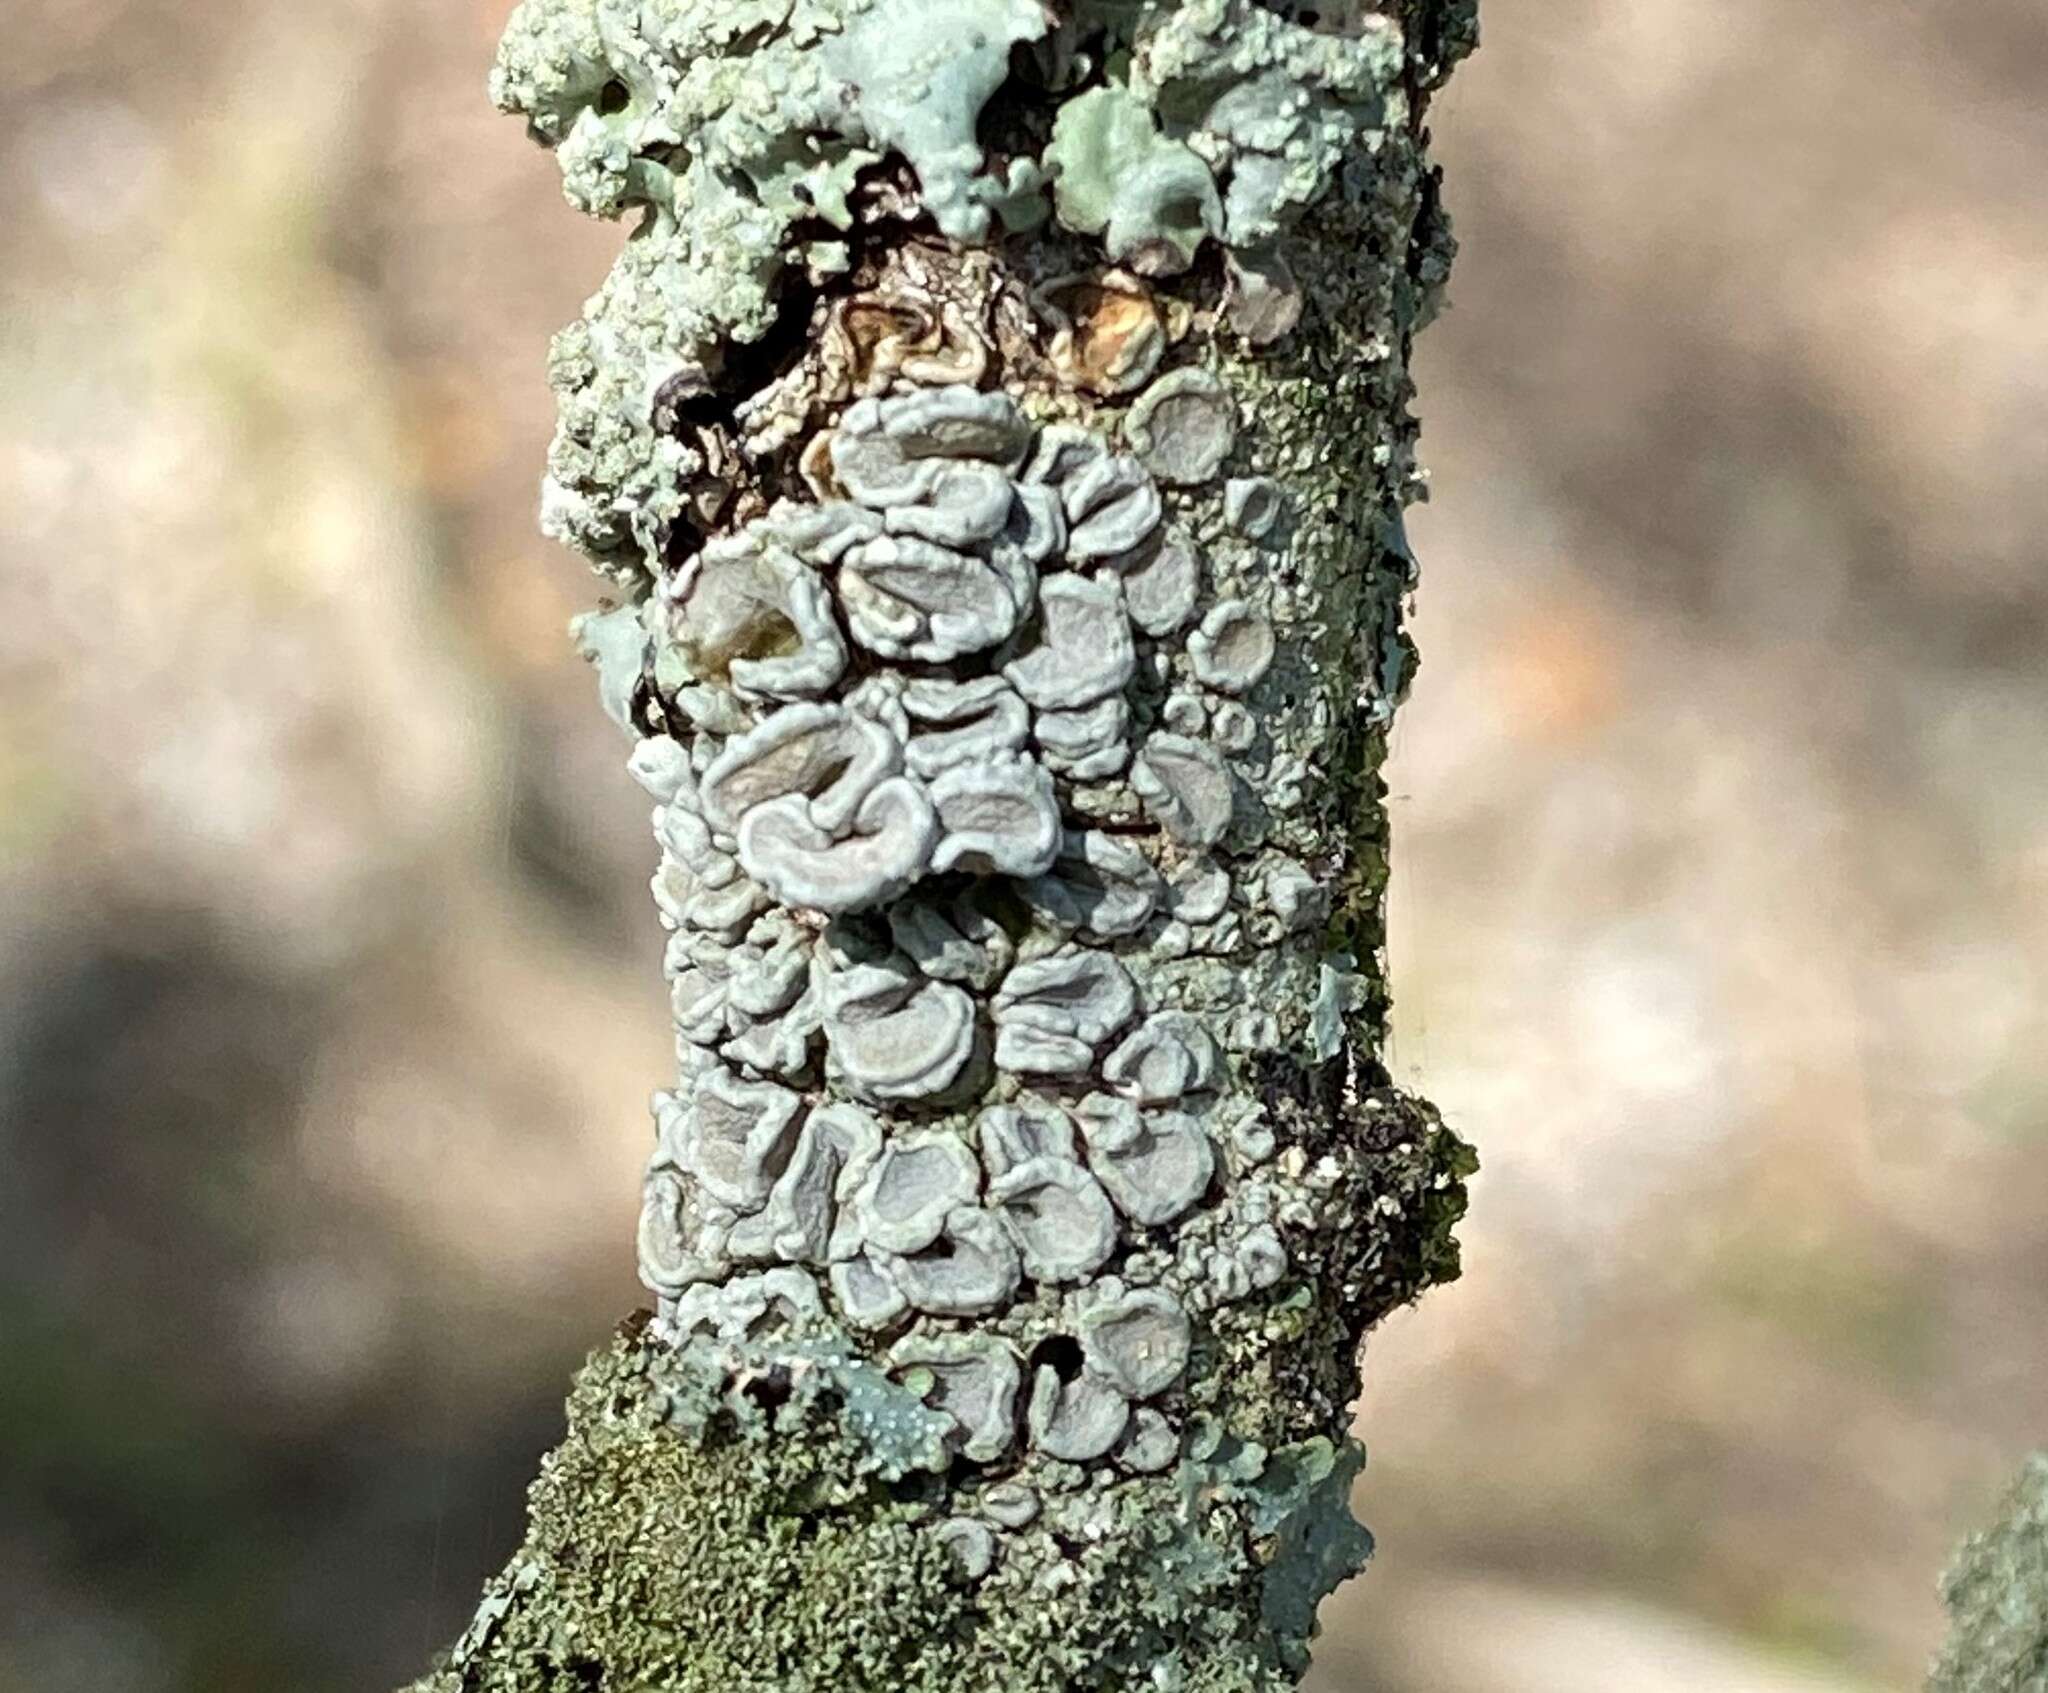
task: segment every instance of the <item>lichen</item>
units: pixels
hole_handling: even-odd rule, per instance
[[[1951,1634],[1932,1672],[1927,1693],[2048,1693],[2048,1453],[2031,1457],[2002,1505],[1997,1523],[1966,1542],[1941,1584],[1951,1619]]]
[[[916,175],[927,210],[943,234],[963,241],[981,241],[990,234],[993,209],[1010,229],[1027,228],[1044,216],[1039,172],[1026,160],[997,175],[987,174],[976,129],[983,107],[1008,77],[1010,48],[1043,38],[1049,23],[1041,0],[871,0],[822,51],[822,63],[852,91],[861,127],[876,144],[900,154]]]
[[[552,369],[562,408],[544,507],[547,530],[628,583],[656,574],[665,551],[744,494],[748,478],[718,431],[693,428],[693,408],[788,314],[791,272],[821,283],[849,269],[874,166],[900,160],[920,211],[948,238],[971,243],[1034,227],[1047,213],[1047,183],[1063,227],[1102,240],[1110,258],[1153,273],[1185,271],[1210,239],[1228,246],[1245,334],[1271,340],[1298,317],[1299,298],[1277,246],[1358,160],[1383,155],[1413,120],[1402,27],[1395,18],[1364,12],[1351,32],[1318,31],[1254,0],[1187,0],[1086,8],[1058,29],[1038,0],[523,0],[509,23],[492,84],[493,99],[557,152],[569,201],[593,215],[644,219],[584,319],[558,338]],[[1037,150],[992,151],[981,133],[992,103],[1012,84],[1013,50],[1054,46],[1069,56],[1085,42],[1119,73],[1059,100]],[[1464,27],[1423,17],[1431,73],[1470,45]],[[1093,385],[1124,386],[1120,369]]]
[[[1205,238],[1222,233],[1222,204],[1209,166],[1186,144],[1162,134],[1154,110],[1127,87],[1111,85],[1088,91],[1061,107],[1046,158],[1056,173],[1056,206],[1060,221],[1071,230],[1101,238],[1109,257],[1158,274],[1187,269]]]
[[[1231,1439],[1099,1489],[992,1487],[974,1514],[945,1508],[948,1414],[924,1406],[913,1387],[821,1348],[798,1360],[734,1344],[669,1349],[627,1332],[585,1366],[569,1402],[571,1437],[548,1458],[531,1494],[532,1529],[453,1650],[411,1693],[553,1693],[580,1686],[658,1688],[667,1693],[849,1689],[919,1693],[1002,1687],[1042,1693],[1148,1685],[1214,1693],[1278,1693],[1298,1675],[1315,1602],[1370,1549],[1343,1502],[1362,1455],[1322,1439],[1267,1450]]]
[[[1384,1073],[1386,819],[1378,769],[1413,659],[1400,620],[1415,574],[1398,513],[1417,493],[1406,351],[1440,284],[1448,240],[1421,157],[1420,104],[1465,39],[1459,9],[1430,3],[1296,10],[1239,0],[525,0],[510,26],[494,92],[555,150],[576,205],[642,219],[605,288],[555,349],[561,412],[543,519],[611,576],[618,603],[580,628],[654,811],[678,1079],[657,1101],[639,1236],[654,1317],[590,1365],[571,1404],[571,1436],[536,1484],[532,1530],[432,1693],[521,1693],[546,1687],[1279,1690],[1301,1673],[1317,1601],[1370,1547],[1344,1502],[1363,1455],[1346,1440],[1359,1339],[1384,1313],[1452,1275],[1470,1152]]]

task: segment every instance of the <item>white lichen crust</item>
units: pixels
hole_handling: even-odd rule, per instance
[[[1341,1441],[1362,1329],[1446,1267],[1456,1144],[1387,1087],[1378,1061],[1384,837],[1376,770],[1410,658],[1398,626],[1410,571],[1398,511],[1417,492],[1404,360],[1445,246],[1419,162],[1419,105],[1447,57],[1446,7],[1213,0],[525,0],[510,26],[494,92],[556,150],[578,206],[645,217],[605,288],[555,353],[562,414],[544,505],[549,528],[587,553],[625,596],[580,629],[651,796],[679,1076],[658,1100],[639,1242],[660,1341],[801,1359],[822,1345],[897,1384],[936,1417],[953,1467],[929,1533],[993,1606],[1009,1571],[1043,1569],[1079,1499],[1229,1456],[1250,1477],[1288,1441]],[[1313,1595],[1342,1573],[1330,1535],[1279,1539],[1280,1578]],[[1280,1675],[1297,1671],[1314,1598],[1264,1618]],[[1157,1685],[1194,1686],[1195,1646],[1162,1645]]]

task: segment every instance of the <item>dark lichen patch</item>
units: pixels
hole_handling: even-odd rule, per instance
[[[1292,1099],[1283,1074],[1268,1077],[1282,1142],[1319,1170],[1318,1207],[1330,1225],[1286,1231],[1289,1275],[1261,1296],[1216,1309],[1189,1373],[1188,1402],[1217,1418],[1234,1437],[1275,1447],[1347,1427],[1358,1389],[1357,1357],[1365,1336],[1384,1316],[1460,1275],[1455,1229],[1467,1207],[1467,1183],[1477,1169],[1477,1156],[1424,1102],[1391,1088],[1376,1087],[1345,1103],[1312,1096],[1357,1092],[1332,1065],[1318,1078],[1299,1071]],[[1340,1218],[1374,1217],[1372,1230],[1336,1226]]]

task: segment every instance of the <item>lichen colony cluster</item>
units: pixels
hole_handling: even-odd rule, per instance
[[[1299,1673],[1315,1600],[1363,1551],[1343,1500],[1356,1341],[1373,1319],[1448,1271],[1464,1152],[1380,1067],[1384,823],[1376,770],[1411,657],[1398,621],[1411,570],[1398,513],[1416,491],[1405,355],[1449,252],[1421,155],[1420,104],[1469,40],[1469,11],[1439,5],[1155,0],[525,0],[510,24],[494,92],[555,149],[577,206],[643,220],[586,317],[559,337],[546,525],[609,576],[615,601],[580,630],[654,809],[679,1076],[657,1100],[638,1255],[658,1308],[632,1370],[673,1378],[668,1434],[701,1456],[722,1439],[823,1452],[890,1524],[903,1590],[952,1618],[904,1628],[891,1686],[1272,1688]],[[568,1572],[547,1557],[458,1647],[451,1686],[520,1687],[517,1616],[570,1604]],[[688,1613],[633,1628],[697,1630],[654,1686],[872,1684],[753,1669]],[[834,1635],[799,1580],[789,1623],[810,1652]],[[846,1487],[818,1495],[816,1534],[848,1508]],[[1140,1558],[1155,1596],[1115,1610]],[[662,1604],[693,1611],[682,1576]]]

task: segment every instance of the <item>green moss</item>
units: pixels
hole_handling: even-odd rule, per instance
[[[1184,1461],[1175,1471],[1053,1497],[1037,1529],[1003,1536],[996,1569],[977,1584],[959,1571],[938,1534],[947,1476],[929,1412],[867,1367],[820,1355],[804,1368],[701,1345],[677,1352],[628,1331],[586,1364],[570,1396],[568,1437],[546,1460],[531,1493],[531,1530],[446,1662],[410,1693],[565,1693],[583,1688],[655,1693],[957,1693],[984,1688],[1036,1693],[1156,1686],[1221,1693],[1277,1693],[1303,1667],[1317,1601],[1371,1550],[1344,1501],[1364,1454],[1321,1438],[1267,1452],[1238,1444]],[[894,1462],[878,1461],[877,1416],[897,1426]]]
[[[579,1374],[569,1404],[569,1438],[546,1459],[531,1493],[531,1530],[526,1544],[494,1584],[445,1669],[418,1685],[422,1693],[472,1690],[761,1688],[812,1684],[782,1679],[792,1666],[838,1686],[928,1686],[931,1657],[958,1626],[965,1607],[939,1546],[915,1528],[945,1461],[934,1437],[918,1468],[890,1480],[863,1420],[849,1410],[845,1372],[773,1370],[738,1386],[703,1349],[675,1352],[623,1335]],[[924,1412],[904,1395],[892,1412],[913,1427]],[[892,1610],[912,1626],[876,1631],[867,1622]],[[870,1371],[867,1390],[890,1393]]]

